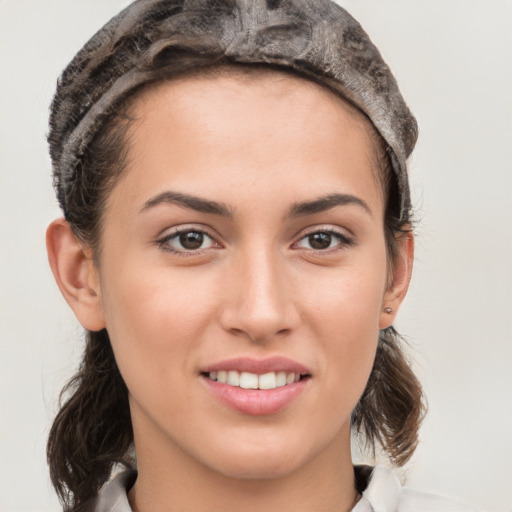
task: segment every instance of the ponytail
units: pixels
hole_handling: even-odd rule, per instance
[[[88,332],[84,357],[79,370],[61,392],[61,407],[50,430],[47,448],[47,455],[51,480],[64,507],[64,512],[85,512],[103,484],[108,480],[114,464],[118,463],[133,468],[134,462],[129,455],[133,440],[127,389],[117,367],[107,331],[103,330],[98,332]]]
[[[364,392],[352,414],[352,426],[357,434],[361,434],[374,455],[376,443],[380,444],[387,453],[394,465],[403,466],[411,457],[418,443],[418,431],[426,410],[421,386],[402,350],[402,339],[393,326],[381,331],[373,368]]]

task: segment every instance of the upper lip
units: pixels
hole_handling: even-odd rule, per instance
[[[290,359],[280,356],[268,357],[270,358],[259,359],[244,357],[234,358],[220,361],[207,366],[201,369],[201,373],[206,373],[222,371],[228,371],[232,370],[240,372],[247,372],[261,375],[262,374],[273,372],[280,372],[293,373],[305,375],[311,373],[309,369],[303,365]]]

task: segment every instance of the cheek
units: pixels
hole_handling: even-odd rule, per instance
[[[355,262],[351,262],[337,269],[322,269],[304,279],[303,286],[304,295],[301,300],[303,304],[303,311],[305,315],[311,314],[318,318],[317,323],[329,337],[338,338],[345,335],[357,338],[358,331],[363,339],[367,337],[368,331],[378,330],[379,321],[386,284],[386,260],[384,250],[367,256],[363,255]]]
[[[373,311],[363,310],[355,306],[351,302],[349,307],[341,308],[336,311],[330,311],[325,323],[329,325],[324,331],[322,336],[325,346],[325,354],[329,357],[325,362],[325,374],[327,379],[333,387],[341,389],[351,396],[350,400],[356,403],[363,391],[370,373],[375,355],[379,332],[378,323],[378,310],[376,306]]]
[[[341,394],[352,408],[363,392],[373,364],[379,335],[379,325],[386,280],[386,260],[384,250],[380,256],[378,250],[374,256],[358,262],[358,264],[341,268],[331,276],[316,280],[315,294],[304,295],[303,318],[309,317],[305,323],[312,330],[311,337],[322,342],[323,348],[321,353],[324,357],[321,362],[329,389],[333,390],[331,395],[333,401],[339,400]],[[312,282],[306,289],[311,290]]]
[[[211,290],[216,284],[198,275],[194,276],[167,268],[151,268],[147,266],[124,262],[115,266],[116,272],[104,272],[110,279],[102,283],[102,298],[107,328],[120,370],[131,392],[154,384],[178,380],[179,376],[189,372],[194,363],[193,356],[202,334],[212,322],[215,306]]]

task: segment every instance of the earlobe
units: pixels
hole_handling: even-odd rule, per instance
[[[102,308],[98,275],[91,257],[74,235],[69,224],[62,218],[53,221],[47,229],[46,240],[49,261],[54,277],[61,292],[75,314],[82,326],[91,331],[99,331],[105,327],[105,323]]]
[[[396,317],[399,308],[407,293],[411,277],[414,257],[414,236],[411,230],[405,233],[401,233],[397,239],[399,248],[395,263],[393,267],[392,280],[384,295],[382,310],[380,318],[379,328],[384,329],[391,326]]]

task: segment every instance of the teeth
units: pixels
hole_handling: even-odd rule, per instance
[[[258,389],[258,384],[259,382],[258,375],[252,373],[246,372],[241,372],[240,377],[239,384],[241,388],[246,389]]]
[[[208,377],[221,383],[226,383],[235,387],[240,387],[244,389],[259,389],[266,390],[289,385],[300,380],[300,373],[272,372],[260,375],[248,372],[240,372],[233,370],[227,371],[210,372]]]
[[[236,371],[229,371],[227,377],[227,383],[232,386],[239,386],[240,384],[240,374]]]
[[[276,384],[276,374],[273,372],[265,374],[259,376],[259,389],[273,389],[277,387]]]
[[[286,385],[287,381],[287,377],[285,372],[278,372],[276,375],[276,386],[279,387]]]

